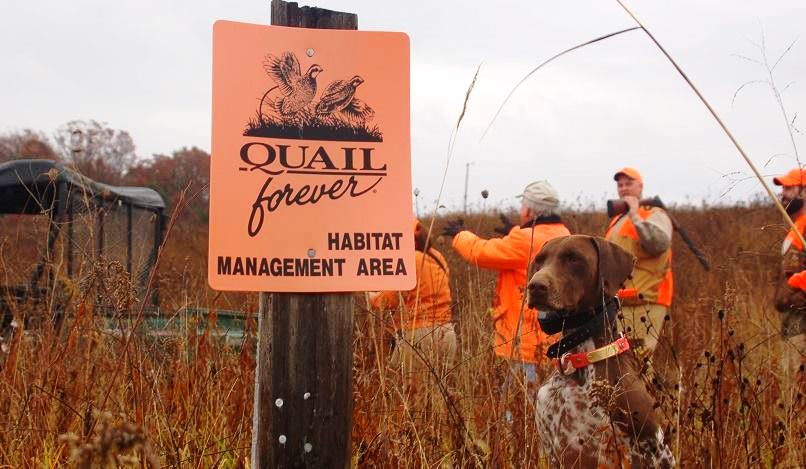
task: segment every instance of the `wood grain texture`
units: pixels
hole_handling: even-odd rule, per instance
[[[353,300],[351,294],[274,294],[260,293],[257,361],[253,423],[252,468],[328,467],[332,468],[349,467],[351,454],[352,378],[352,344]],[[299,7],[297,3],[273,0],[271,4],[271,25],[329,29],[357,29],[357,15],[309,7]]]

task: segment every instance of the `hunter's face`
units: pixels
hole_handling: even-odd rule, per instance
[[[784,205],[788,205],[793,200],[797,198],[802,196],[804,186],[783,186],[781,192],[781,200]]]
[[[638,198],[640,198],[643,188],[642,183],[623,174],[620,174],[616,180],[618,196],[623,199],[626,196],[632,196]]]

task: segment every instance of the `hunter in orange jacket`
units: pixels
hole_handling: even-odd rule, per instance
[[[468,231],[456,232],[452,244],[457,253],[469,262],[479,267],[499,271],[493,306],[492,317],[495,328],[495,353],[504,358],[530,363],[536,363],[544,360],[545,335],[539,328],[536,311],[526,306],[524,295],[528,267],[545,243],[554,238],[571,234],[557,214],[558,202],[556,192],[545,180],[528,185],[523,195],[524,199],[520,214],[522,225],[511,228],[503,238],[483,239]],[[516,331],[520,330],[520,339],[516,349]],[[451,234],[450,228],[446,228],[447,234]]]
[[[437,250],[429,247],[424,251],[415,249],[415,258],[417,285],[413,290],[403,292],[387,291],[373,297],[370,305],[375,309],[396,311],[392,318],[396,331],[417,329],[445,324],[450,322],[452,318],[451,309],[451,295],[449,281],[449,272],[446,260]]]
[[[413,290],[403,292],[389,291],[370,294],[370,307],[390,314],[395,336],[395,346],[389,361],[391,366],[404,370],[410,381],[411,389],[418,389],[421,383],[418,377],[427,376],[434,372],[441,377],[445,377],[452,367],[456,351],[456,338],[451,309],[451,297],[448,266],[442,254],[428,245],[427,236],[417,219],[414,224],[415,260],[417,284]],[[438,391],[432,389],[434,395],[439,395]]]
[[[782,393],[785,397],[785,402],[790,405],[799,372],[806,363],[806,309],[806,257],[803,243],[794,230],[790,230],[782,245],[782,258],[781,281],[776,289],[775,298],[776,309],[781,313],[781,330],[784,379],[783,383],[785,387]],[[782,186],[781,199],[797,230],[802,235],[806,234],[806,174],[806,170],[798,167],[781,176],[773,178],[774,184]]]

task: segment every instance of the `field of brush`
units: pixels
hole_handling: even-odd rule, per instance
[[[86,279],[72,282],[58,300],[68,314],[59,334],[48,326],[46,311],[57,299],[16,306],[13,332],[5,338],[0,356],[0,467],[249,467],[257,294],[228,294],[211,291],[206,285],[206,223],[180,216],[171,229],[158,265],[162,310],[170,316],[189,306],[210,309],[197,320],[210,326],[218,320],[215,311],[246,311],[246,336],[240,344],[225,343],[203,329],[185,327],[185,332],[168,338],[113,333],[95,307],[98,294],[120,299],[113,304],[126,304],[132,293],[126,276],[105,259],[92,259],[81,272]],[[706,273],[677,237],[674,246],[675,298],[667,337],[656,356],[655,367],[663,381],[654,387],[665,431],[681,467],[806,467],[806,421],[802,385],[787,407],[782,391],[780,320],[771,303],[785,229],[774,209],[761,203],[733,207],[679,208],[673,212],[710,259],[714,268]],[[549,467],[541,455],[527,389],[507,377],[508,366],[495,358],[490,348],[492,327],[488,310],[495,287],[496,274],[468,266],[453,253],[447,240],[438,238],[434,244],[449,260],[459,342],[458,364],[447,380],[445,395],[420,396],[406,392],[399,372],[385,365],[390,325],[363,308],[363,295],[356,300],[354,339],[353,463],[361,467]],[[29,277],[33,267],[21,260],[47,235],[41,226],[23,234],[0,217],[0,277]],[[607,221],[603,213],[581,210],[565,212],[565,221],[573,233],[602,235]],[[466,215],[465,226],[488,237],[498,223],[497,214]],[[438,233],[448,217],[435,220]],[[504,408],[512,412],[510,421],[502,417]]]

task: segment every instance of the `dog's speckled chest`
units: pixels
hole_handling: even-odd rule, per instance
[[[599,446],[602,432],[608,429],[609,421],[605,410],[592,399],[595,374],[593,367],[588,367],[582,371],[584,378],[581,384],[576,380],[555,371],[538,391],[537,403],[538,425],[545,449],[554,454],[560,454],[567,449],[578,451],[584,448],[595,448]],[[579,346],[579,351],[589,351],[594,349],[593,341],[589,339]]]
[[[608,401],[608,395],[614,391],[603,381],[597,381],[594,367],[590,366],[580,371],[582,379],[578,380],[555,371],[538,391],[537,408],[538,429],[544,451],[553,458],[563,461],[563,456],[571,453],[584,454],[595,459],[598,467],[621,467],[620,458],[629,460],[636,456],[648,458],[655,467],[674,467],[674,459],[669,449],[664,443],[664,434],[659,428],[653,438],[632,444],[625,431],[612,421],[602,403]],[[595,347],[593,341],[589,339],[579,346],[578,351],[592,351]],[[618,454],[626,449],[626,454]]]

